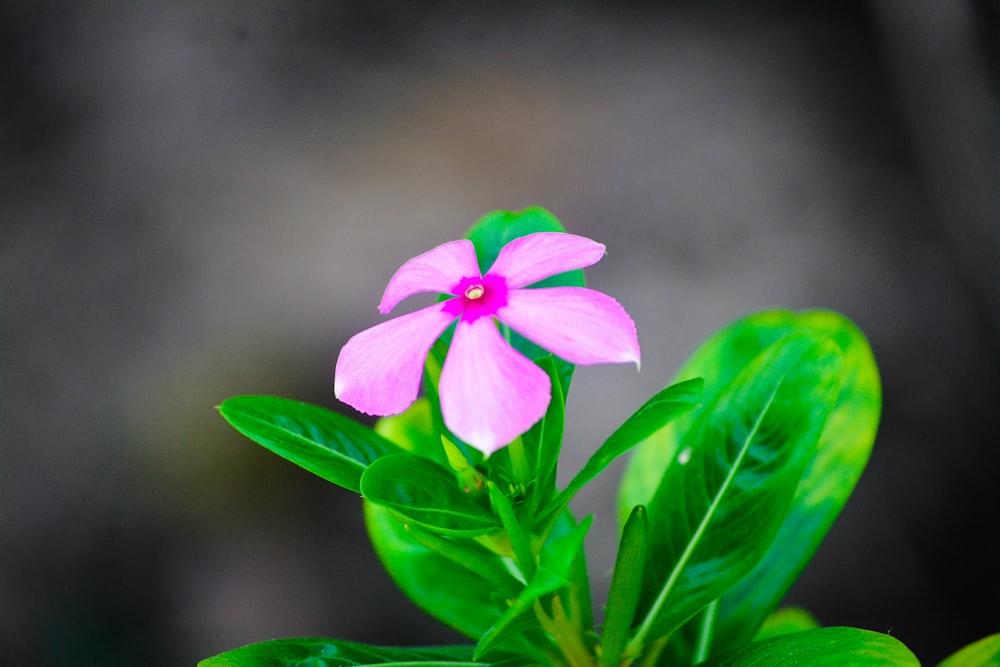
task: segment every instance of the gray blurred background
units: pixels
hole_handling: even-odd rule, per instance
[[[212,409],[228,395],[269,392],[344,410],[331,395],[334,360],[348,336],[381,320],[375,309],[389,276],[407,258],[456,237],[488,210],[545,205],[571,230],[607,243],[609,255],[589,272],[590,284],[617,297],[636,319],[643,351],[642,373],[620,366],[579,369],[571,396],[563,481],[630,412],[661,387],[702,339],[733,318],[764,307],[830,307],[846,313],[868,333],[884,374],[885,406],[879,441],[856,494],[789,598],[830,623],[891,632],[931,664],[959,646],[1000,628],[1000,419],[1000,299],[998,3],[994,1],[702,2],[371,2],[39,3],[11,0],[0,7],[0,352],[0,661],[5,665],[189,665],[210,654],[272,637],[318,635],[378,643],[423,644],[461,639],[405,601],[380,568],[363,533],[360,500],[241,439]],[[596,517],[588,545],[599,604],[613,560],[616,468],[574,506]]]

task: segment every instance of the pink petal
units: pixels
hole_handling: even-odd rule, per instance
[[[574,364],[633,362],[639,365],[640,351],[634,323],[622,306],[611,297],[591,289],[576,287],[553,287],[511,290],[507,296],[507,304],[496,312],[497,318],[533,342]]]
[[[445,423],[454,434],[486,455],[506,445],[526,431],[544,415],[551,398],[550,380],[543,370],[511,347],[501,335],[492,317],[480,317],[472,321],[463,320],[458,323],[442,373],[439,387],[442,412]]]
[[[401,301],[414,294],[425,292],[449,293],[461,279],[472,276],[481,276],[474,247],[471,241],[459,240],[444,244],[409,260],[390,279],[378,309],[386,315]]]
[[[503,247],[487,274],[502,276],[506,279],[507,287],[512,289],[529,285],[551,276],[568,271],[587,267],[599,261],[604,256],[605,246],[585,237],[560,232],[539,232],[515,239]]]
[[[426,357],[432,345],[455,318],[445,310],[446,301],[391,320],[356,334],[343,346],[336,365],[334,391],[339,399],[363,413],[383,416],[401,413],[416,399]]]

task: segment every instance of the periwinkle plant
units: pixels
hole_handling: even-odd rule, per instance
[[[343,665],[548,665],[574,667],[725,665],[920,665],[903,643],[885,634],[849,627],[821,627],[805,610],[777,607],[844,505],[868,460],[881,411],[881,386],[873,354],[862,332],[842,315],[828,311],[770,311],[751,314],[708,337],[677,374],[676,382],[655,395],[609,436],[562,490],[555,483],[573,364],[640,361],[633,320],[613,298],[584,287],[583,270],[603,257],[604,245],[567,233],[552,214],[534,207],[517,213],[496,212],[483,217],[463,239],[412,258],[391,278],[379,309],[386,313],[410,294],[428,290],[444,295],[438,303],[363,331],[346,344],[337,363],[336,395],[363,412],[385,416],[372,429],[324,408],[276,397],[244,396],[227,399],[219,408],[222,416],[247,437],[325,479],[363,496],[366,525],[376,552],[399,587],[423,610],[472,639],[468,645],[418,648],[377,647],[336,639],[284,639],[253,644],[201,661],[201,667],[331,667]],[[619,488],[620,543],[601,625],[596,626],[583,543],[592,517],[577,520],[568,508],[573,497],[619,456],[633,452]],[[1000,665],[1000,634],[985,638],[948,658],[939,667]]]

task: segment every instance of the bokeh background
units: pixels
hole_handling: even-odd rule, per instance
[[[636,319],[644,355],[641,374],[628,367],[580,368],[573,383],[564,480],[624,418],[662,386],[702,338],[736,317],[765,307],[830,307],[848,314],[869,334],[884,376],[885,406],[879,441],[855,495],[788,600],[814,610],[822,622],[891,632],[930,664],[969,641],[1000,629],[1000,358],[1000,225],[997,121],[1000,116],[1000,12],[997,1],[691,2],[159,2],[43,3],[9,0],[0,7],[0,354],[0,663],[14,666],[181,665],[242,644],[282,636],[320,635],[387,644],[422,644],[460,640],[401,597],[376,562],[363,531],[360,500],[241,439],[213,411],[225,396],[273,393],[344,410],[331,395],[334,360],[348,336],[379,321],[375,307],[389,276],[406,258],[457,237],[486,211],[543,205],[572,231],[606,242],[610,254],[588,273],[591,285],[615,295]],[[577,513],[597,515],[588,548],[600,598],[615,551],[614,485],[620,466],[576,502]]]

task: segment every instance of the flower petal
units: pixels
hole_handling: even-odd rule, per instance
[[[508,288],[512,289],[529,285],[551,276],[568,271],[587,267],[599,261],[604,256],[605,246],[585,237],[559,232],[540,232],[514,239],[502,248],[496,260],[487,273],[505,277]]]
[[[379,311],[384,314],[389,313],[399,302],[414,294],[425,292],[449,293],[461,279],[472,276],[481,276],[473,243],[464,239],[443,244],[427,252],[408,260],[390,279],[379,305]]]
[[[462,320],[458,324],[442,371],[439,388],[443,419],[450,430],[461,439],[487,455],[504,446],[531,428],[545,413],[551,398],[551,386],[547,375],[542,369],[515,350],[502,337],[492,317],[481,317],[472,321]]]
[[[591,289],[576,287],[553,287],[511,290],[507,296],[507,304],[496,312],[497,318],[533,342],[574,364],[633,362],[639,365],[640,351],[634,322],[620,304],[611,297]]]
[[[444,302],[399,317],[358,333],[347,342],[341,351],[336,365],[334,391],[337,398],[363,413],[383,416],[401,413],[416,399],[426,357],[432,345],[456,317],[446,311]]]

